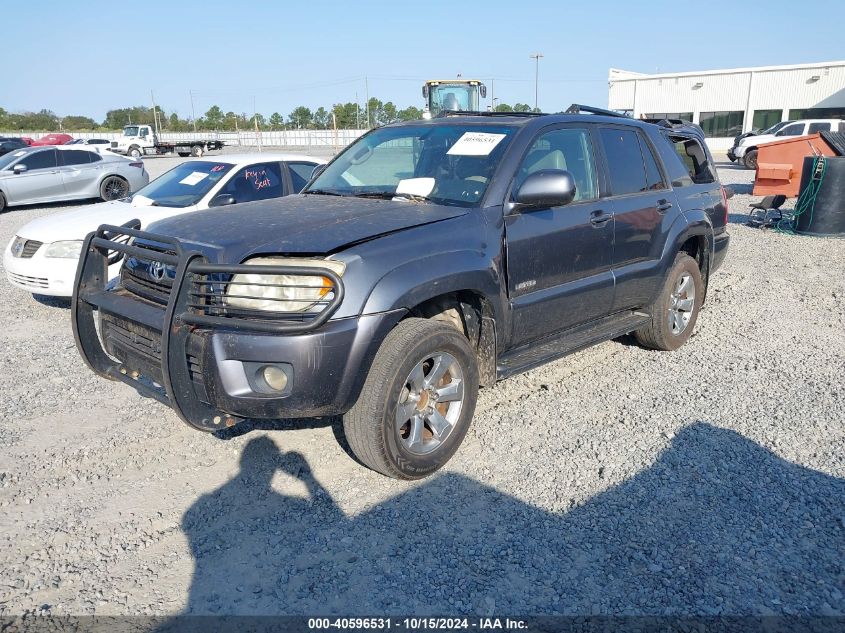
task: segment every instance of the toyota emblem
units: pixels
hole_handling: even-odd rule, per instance
[[[160,282],[164,278],[165,274],[165,266],[162,262],[158,261],[153,261],[149,266],[148,271],[151,278],[155,281]]]

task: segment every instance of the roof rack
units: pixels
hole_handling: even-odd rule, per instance
[[[517,117],[532,117],[547,116],[547,113],[526,112],[504,111],[472,111],[450,110],[441,110],[437,115],[437,117],[457,116],[479,116],[502,117],[514,116]]]
[[[565,114],[575,114],[588,113],[606,116],[625,118],[631,118],[627,115],[611,110],[590,106],[579,104],[573,104],[565,110]]]

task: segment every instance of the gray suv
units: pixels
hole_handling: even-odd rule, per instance
[[[145,231],[106,225],[87,237],[78,271],[72,313],[77,347],[92,370],[170,405],[192,428],[215,432],[250,418],[273,419],[341,415],[348,444],[362,463],[388,476],[411,479],[430,475],[452,457],[468,430],[479,389],[582,348],[632,332],[649,349],[675,350],[691,336],[711,276],[726,256],[727,203],[699,128],[688,124],[638,121],[584,106],[560,115],[465,113],[380,127],[361,137],[314,176],[301,195],[208,210],[160,221]],[[107,265],[123,259],[119,283],[107,286]]]

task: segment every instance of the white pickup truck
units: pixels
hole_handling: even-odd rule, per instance
[[[111,142],[111,151],[136,158],[145,155],[152,155],[174,153],[184,157],[191,156],[199,157],[208,151],[222,149],[224,142],[217,140],[181,140],[173,142],[161,142],[160,143],[151,125],[128,125],[124,127],[122,136],[116,141]]]
[[[782,127],[773,134],[762,134],[752,135],[741,138],[735,146],[729,151],[729,157],[749,169],[757,169],[757,150],[760,145],[779,140],[785,137],[809,135],[824,131],[841,132],[845,133],[845,121],[837,119],[809,119],[805,120],[794,121]]]

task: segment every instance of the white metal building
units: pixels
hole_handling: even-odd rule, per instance
[[[753,129],[764,129],[780,121],[804,118],[845,118],[845,60],[821,63],[676,73],[645,74],[611,68],[609,72],[609,109],[629,112],[636,118],[682,118],[702,125],[712,150],[724,150],[729,148],[735,135]]]

